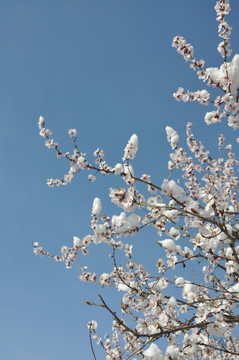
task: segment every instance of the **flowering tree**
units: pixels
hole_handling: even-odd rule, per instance
[[[179,137],[176,131],[167,125],[166,129],[167,137],[172,149],[168,163],[169,175],[160,186],[154,183],[148,174],[137,176],[132,163],[138,149],[138,135],[132,135],[124,151],[123,162],[110,167],[105,161],[103,150],[98,149],[94,152],[95,164],[91,163],[77,145],[77,131],[71,128],[68,133],[73,142],[73,153],[63,152],[58,145],[51,137],[51,131],[45,127],[45,119],[41,116],[38,123],[41,136],[45,138],[47,147],[55,149],[57,157],[63,157],[69,161],[70,169],[63,179],[47,179],[48,186],[69,184],[74,175],[86,169],[90,171],[87,179],[94,182],[98,174],[120,176],[124,182],[124,186],[110,189],[110,200],[122,210],[118,215],[108,216],[101,216],[102,206],[99,198],[95,198],[92,207],[92,233],[81,239],[74,235],[72,247],[62,246],[61,256],[56,256],[44,251],[38,243],[33,243],[35,254],[51,257],[58,261],[64,262],[69,269],[81,253],[88,256],[90,244],[99,246],[102,242],[108,245],[113,266],[111,273],[94,274],[88,271],[86,266],[82,267],[81,281],[100,284],[102,288],[111,286],[123,292],[121,307],[117,312],[109,307],[106,300],[99,294],[99,303],[85,302],[89,305],[101,306],[113,317],[112,330],[112,337],[107,335],[102,340],[97,331],[97,322],[93,320],[88,323],[92,355],[95,360],[94,341],[102,347],[107,360],[144,358],[150,360],[175,359],[239,359],[239,341],[236,335],[239,318],[238,306],[239,302],[239,225],[238,221],[239,209],[238,189],[239,183],[237,175],[239,162],[233,152],[231,145],[224,145],[224,135],[219,136],[218,149],[218,158],[213,159],[201,143],[196,140],[192,132],[192,123],[187,123],[187,143],[190,155],[179,145]],[[199,78],[218,91],[219,95],[213,100],[207,90],[192,92],[179,88],[174,96],[177,101],[197,101],[201,104],[214,106],[213,110],[205,114],[205,123],[210,124],[225,121],[235,130],[239,127],[239,54],[235,55],[229,63],[228,58],[231,54],[229,37],[231,30],[225,19],[230,10],[229,0],[218,0],[215,6],[219,27],[219,35],[222,39],[218,46],[218,50],[224,60],[220,68],[204,68],[204,61],[194,59],[193,47],[180,36],[175,37],[172,44],[196,72]],[[125,243],[124,239],[137,234],[142,228],[153,227],[160,237],[158,244],[165,254],[160,258],[155,258],[155,274],[148,274],[143,265],[133,261],[133,248],[131,244]],[[203,276],[199,279],[195,279],[192,272],[182,271],[188,264],[201,270]],[[117,260],[118,252],[123,250],[126,258],[124,266],[119,266]],[[164,352],[160,349],[160,338],[167,342]],[[146,188],[142,194],[136,186],[141,183]],[[173,289],[174,296],[169,296]]]

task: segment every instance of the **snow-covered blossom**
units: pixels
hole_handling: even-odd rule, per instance
[[[148,349],[144,351],[144,358],[147,360],[166,360],[166,357],[158,347],[157,345],[153,343],[153,344],[150,345]]]
[[[100,284],[106,286],[108,286],[111,278],[110,274],[107,273],[103,273],[100,277]]]
[[[124,170],[125,176],[124,178],[127,184],[130,184],[135,182],[134,177],[134,170],[131,164],[125,164],[124,166]]]
[[[162,193],[168,196],[171,196],[175,198],[180,201],[183,201],[185,198],[185,193],[183,189],[177,184],[176,184],[174,180],[172,180],[168,182],[165,182],[161,185]]]
[[[170,143],[170,144],[173,150],[174,149],[177,147],[179,139],[179,136],[175,130],[171,127],[167,126],[166,128],[167,138]]]
[[[228,291],[230,292],[235,296],[239,298],[239,283],[238,283],[234,285],[229,288]]]
[[[127,217],[125,212],[121,212],[121,213],[119,216],[113,215],[112,220],[112,225],[117,232],[117,234],[122,234],[126,237],[129,233],[134,232],[138,229],[141,218],[137,215],[136,214],[132,214]]]
[[[115,174],[119,175],[119,174],[123,173],[123,168],[122,164],[119,163],[118,162],[112,170]]]
[[[182,297],[190,302],[195,301],[197,298],[198,291],[196,285],[195,285],[191,283],[185,283],[183,286],[183,290]]]
[[[215,67],[207,68],[206,71],[207,76],[215,83],[218,83],[225,91],[230,85],[230,91],[232,94],[236,94],[238,86],[239,86],[239,54],[235,54],[231,62],[227,63],[223,63],[220,68]]]
[[[101,201],[100,199],[96,197],[93,202],[92,211],[92,216],[99,216],[100,212],[101,214],[102,208]]]
[[[180,286],[178,287],[182,287],[185,283],[185,281],[183,277],[177,277],[175,281],[175,285]]]
[[[40,116],[39,118],[38,125],[40,130],[42,127],[44,127],[45,121],[44,117],[42,116]]]
[[[83,244],[82,243],[81,239],[76,236],[74,236],[73,239],[73,244],[75,247],[79,247]]]
[[[180,236],[180,231],[174,227],[171,227],[168,233],[168,234],[176,240],[178,240]]]
[[[160,245],[168,251],[174,253],[176,253],[179,247],[172,239],[166,239],[162,241],[157,242],[160,244]]]
[[[204,89],[205,90],[201,90],[199,93],[199,101],[201,104],[208,105],[208,101],[210,97],[210,95],[208,91]]]
[[[131,160],[135,158],[138,148],[138,138],[136,134],[133,134],[130,139],[126,147],[125,148],[124,153],[123,160],[127,160],[131,159]]]
[[[229,274],[238,273],[239,269],[239,267],[238,263],[234,262],[236,261],[228,260],[230,261],[227,261],[225,265],[227,273]]]
[[[166,350],[166,355],[169,356],[167,357],[171,359],[175,359],[177,358],[179,354],[179,350],[180,350],[177,346],[173,345],[169,345]]]

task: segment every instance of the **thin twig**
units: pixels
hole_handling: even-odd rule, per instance
[[[89,330],[89,335],[90,345],[93,356],[95,360],[97,360],[96,357],[93,346],[92,341],[91,335],[92,331]]]

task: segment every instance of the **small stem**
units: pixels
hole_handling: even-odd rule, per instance
[[[92,341],[91,335],[92,331],[89,330],[89,337],[90,345],[93,356],[95,360],[97,360],[96,357],[93,346]]]

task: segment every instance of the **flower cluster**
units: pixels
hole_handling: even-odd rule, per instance
[[[225,20],[225,15],[228,15],[231,9],[230,7],[229,0],[221,0],[216,2],[215,8],[217,15],[217,21],[219,22],[218,29],[219,36],[224,40],[218,44],[218,51],[225,60],[227,58],[226,57],[231,55],[230,42],[230,37],[232,28],[231,28]]]

